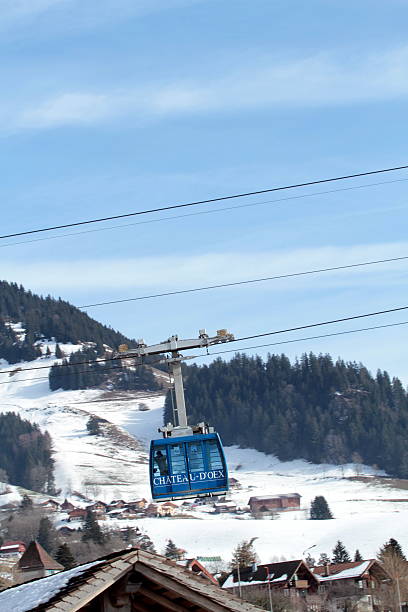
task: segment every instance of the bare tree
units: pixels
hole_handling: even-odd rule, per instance
[[[396,610],[401,610],[401,602],[407,601],[408,597],[408,563],[403,557],[394,551],[391,550],[381,555],[381,564],[392,580],[382,592],[382,598],[384,602]]]

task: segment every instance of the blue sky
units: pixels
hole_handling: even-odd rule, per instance
[[[408,93],[408,7],[403,0],[318,1],[230,0],[0,0],[0,75],[2,86],[0,106],[2,234],[170,204],[408,163],[406,117]],[[150,215],[152,223],[134,224],[142,219],[102,224],[97,231],[33,242],[26,238],[1,241],[1,278],[20,283],[36,292],[64,297],[75,305],[387,257],[408,255],[406,194],[408,171],[353,181],[335,188],[364,185],[362,189],[326,193],[330,187],[302,189],[295,194],[308,197],[277,202],[274,195],[196,208],[195,214],[251,202],[254,206],[171,219],[165,219],[192,211]],[[408,304],[406,262],[363,269],[141,302],[89,309],[89,314],[131,336],[156,342],[175,332],[187,338],[204,326],[211,332],[224,326],[239,336]],[[312,350],[363,362],[374,371],[380,366],[408,381],[406,350],[408,326],[369,333],[309,341],[281,348],[291,357]],[[375,318],[369,325],[408,320],[408,313]],[[330,327],[327,332],[362,326],[352,323]]]

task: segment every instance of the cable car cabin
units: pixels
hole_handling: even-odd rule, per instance
[[[150,476],[152,496],[154,500],[171,500],[192,497],[217,495],[225,493],[228,489],[228,475],[226,462],[220,438],[217,433],[210,433],[178,437],[170,437],[151,441],[150,452]]]

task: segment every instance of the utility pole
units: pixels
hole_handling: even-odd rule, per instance
[[[213,345],[234,341],[234,336],[225,329],[218,330],[216,335],[210,338],[205,329],[201,329],[197,339],[180,339],[176,334],[161,343],[148,346],[143,339],[137,340],[136,347],[129,349],[127,345],[120,345],[118,355],[122,359],[137,358],[143,363],[146,357],[156,355],[164,355],[158,363],[166,363],[174,382],[177,418],[174,424],[170,423],[159,429],[164,437],[192,435],[194,433],[208,433],[212,430],[205,423],[201,423],[194,427],[188,426],[185,402],[181,361],[194,358],[194,356],[183,357],[179,351],[197,348],[207,348]]]
[[[268,584],[268,590],[269,602],[270,612],[273,612],[273,608],[272,595],[270,581],[273,576],[274,576],[273,572],[270,576],[269,572],[269,568],[268,570],[267,580]]]
[[[239,596],[242,600],[242,591],[240,573],[240,561],[239,560],[237,566],[237,570],[238,586]]]

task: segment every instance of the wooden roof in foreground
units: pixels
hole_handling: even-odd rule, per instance
[[[128,549],[110,555],[101,560],[16,587],[12,587],[0,594],[0,610],[3,603],[8,605],[12,602],[14,610],[25,612],[92,612],[105,609],[108,601],[112,609],[140,612],[259,612],[259,608],[241,600],[188,570],[165,558],[139,549]],[[29,593],[33,595],[37,590],[37,596],[31,599]],[[27,608],[27,594],[29,603]]]

